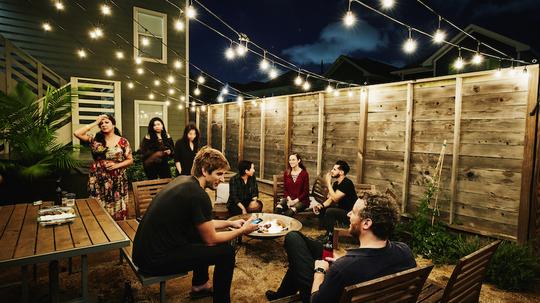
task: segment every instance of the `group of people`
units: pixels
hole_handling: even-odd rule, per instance
[[[198,129],[186,127],[184,138],[172,146],[172,138],[166,132],[161,119],[152,119],[148,133],[143,142],[143,159],[148,176],[171,177],[166,159],[184,153],[194,154],[192,162],[178,161],[176,168],[181,174],[167,185],[156,195],[141,221],[133,242],[133,259],[140,271],[152,275],[166,275],[193,270],[191,298],[213,296],[213,302],[230,302],[230,292],[235,265],[235,251],[230,241],[257,230],[259,226],[252,221],[254,217],[232,221],[214,220],[212,216],[212,204],[205,189],[216,189],[230,168],[229,163],[222,153],[209,147],[204,147],[197,152]],[[387,195],[370,193],[358,199],[353,182],[346,177],[350,166],[340,159],[324,178],[328,191],[327,200],[312,207],[327,231],[331,233],[337,221],[349,225],[349,233],[359,240],[359,247],[348,250],[346,255],[323,259],[323,244],[296,231],[287,234],[283,243],[290,263],[277,291],[269,290],[265,294],[269,301],[300,292],[303,302],[337,302],[343,290],[347,286],[415,267],[416,263],[411,251],[406,244],[389,240],[399,218],[396,203]],[[89,142],[95,162],[91,166],[88,187],[91,195],[98,198],[116,220],[121,220],[127,217],[127,181],[124,169],[133,163],[132,152],[128,141],[119,134],[112,116],[102,115],[94,122],[75,131],[76,138]],[[290,154],[288,167],[284,174],[284,196],[274,211],[291,216],[309,207],[309,176],[299,154]],[[231,215],[262,211],[262,204],[259,200],[254,163],[242,160],[238,165],[239,173],[230,180],[229,210]],[[101,130],[94,136],[87,133],[96,124]],[[215,265],[212,284],[208,272],[210,265]]]

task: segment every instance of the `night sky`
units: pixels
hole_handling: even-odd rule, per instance
[[[238,31],[247,34],[249,38],[260,46],[277,55],[314,72],[321,73],[321,59],[327,68],[340,54],[346,54],[357,58],[367,57],[400,67],[407,64],[417,62],[434,51],[432,42],[426,37],[416,36],[420,50],[409,56],[402,52],[401,46],[407,35],[407,29],[366,9],[357,3],[352,3],[352,10],[359,19],[354,29],[346,28],[342,22],[342,17],[347,10],[348,0],[237,0],[233,1],[213,0],[198,0]],[[472,23],[529,45],[540,53],[540,34],[538,30],[538,19],[540,15],[540,0],[496,0],[492,1],[476,0],[425,0],[424,2],[440,14],[462,28]],[[260,59],[251,53],[245,58],[227,61],[224,56],[225,49],[229,46],[229,42],[193,20],[190,30],[190,51],[191,61],[204,70],[226,82],[267,81],[268,77],[259,71],[257,63]],[[438,18],[414,0],[396,0],[396,5],[387,13],[395,18],[430,33],[437,28]],[[235,34],[222,25],[215,19],[194,3],[198,13],[198,18],[216,28],[231,38],[235,38]],[[381,9],[379,0],[366,0],[362,2],[374,7]],[[443,23],[442,27],[448,32],[448,40],[458,32],[451,30],[449,25]]]

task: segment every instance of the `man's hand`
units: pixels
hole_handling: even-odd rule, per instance
[[[315,262],[314,269],[318,268],[322,268],[326,271],[328,271],[329,267],[329,263],[327,261],[321,260],[316,260]]]
[[[242,225],[241,229],[243,234],[248,234],[257,230],[258,230],[259,226],[260,225],[251,223],[255,218],[256,217],[252,216]]]
[[[244,224],[246,221],[243,219],[239,219],[237,220],[231,221],[231,222],[230,226],[234,228],[241,228]]]
[[[320,214],[320,210],[324,208],[324,205],[319,203],[320,204],[315,204],[317,205],[313,206],[312,210],[313,209],[314,214],[318,215]]]
[[[325,176],[325,181],[330,188],[331,186],[332,177],[329,171]]]

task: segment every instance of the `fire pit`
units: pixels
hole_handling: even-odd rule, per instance
[[[286,216],[278,214],[266,213],[253,213],[251,214],[239,215],[231,217],[227,220],[234,220],[241,219],[248,220],[252,216],[262,219],[262,223],[259,223],[260,229],[247,235],[248,236],[253,238],[264,239],[271,239],[279,237],[286,235],[289,231],[299,231],[302,227],[302,223],[296,219]]]

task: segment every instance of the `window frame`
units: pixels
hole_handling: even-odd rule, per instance
[[[140,134],[140,127],[145,125],[139,125],[139,116],[138,116],[140,109],[140,105],[155,105],[162,106],[162,111],[163,117],[162,119],[165,125],[165,128],[168,129],[168,107],[164,101],[154,101],[139,99],[134,99],[134,120],[135,140],[134,144],[131,145],[134,146],[134,151],[139,150],[142,139],[146,134]]]
[[[134,6],[133,9],[133,46],[133,57],[135,58],[139,57],[143,61],[156,63],[167,64],[167,50],[168,46],[167,35],[167,14],[139,7]],[[161,59],[139,56],[139,33],[138,29],[139,25],[139,13],[142,13],[162,18],[163,19],[162,30],[163,34],[162,41],[163,42],[162,49],[162,57]]]

